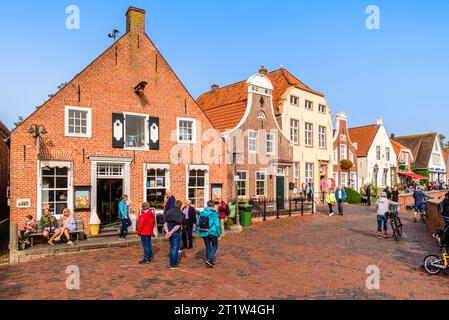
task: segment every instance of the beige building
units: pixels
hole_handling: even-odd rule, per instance
[[[278,79],[272,79],[275,89],[280,90],[277,94],[280,98],[273,102],[275,110],[283,132],[290,139],[293,146],[294,177],[297,186],[302,187],[304,182],[312,183],[315,193],[322,191],[324,181],[327,185],[333,174],[333,127],[332,114],[328,104],[323,94],[313,90],[292,75],[286,69],[280,69]],[[277,96],[274,92],[273,96]]]

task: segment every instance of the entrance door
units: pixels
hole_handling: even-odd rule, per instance
[[[123,179],[98,179],[97,186],[97,208],[98,215],[103,225],[111,224],[118,221],[118,205],[120,201],[123,194]]]
[[[282,176],[277,176],[276,179],[276,196],[277,208],[282,210],[285,209],[284,198],[285,194],[285,190],[284,177]]]

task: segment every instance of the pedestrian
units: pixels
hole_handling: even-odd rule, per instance
[[[382,191],[386,193],[388,201],[389,200],[391,200],[391,192],[389,188],[389,186],[385,186],[387,187]]]
[[[172,193],[170,192],[172,191],[167,191],[166,194],[166,200],[164,206],[164,213],[171,209],[173,209],[175,206],[176,199]]]
[[[184,219],[182,230],[182,239],[183,245],[182,249],[193,249],[193,233],[192,231],[196,223],[196,212],[195,208],[191,205],[191,201],[187,200],[183,209]]]
[[[221,232],[222,230],[222,236],[220,237],[224,238],[225,236],[225,222],[230,213],[229,208],[226,202],[222,199],[221,198],[219,205],[218,210],[220,222]]]
[[[129,199],[127,195],[123,195],[121,200],[119,203],[119,220],[120,218],[122,224],[120,230],[119,240],[121,241],[125,241],[126,240],[127,230],[132,224],[132,223],[129,217],[129,212],[128,199]]]
[[[181,201],[177,200],[175,203],[175,207],[168,210],[165,214],[165,220],[164,229],[166,234],[166,238],[168,238],[170,243],[170,259],[169,268],[172,270],[178,268],[178,259],[181,241],[181,231],[185,216],[184,215],[181,209],[182,205],[183,205]]]
[[[371,189],[371,185],[368,185],[366,190],[367,206],[370,207],[371,205],[371,198],[372,194]]]
[[[341,215],[342,216],[344,212],[344,203],[346,199],[346,193],[344,189],[340,186],[338,186],[336,191],[335,192],[335,197],[338,204],[339,215]]]
[[[396,202],[391,201],[387,198],[387,194],[386,192],[382,192],[379,199],[376,201],[377,215],[377,227],[378,239],[382,239],[382,225],[383,227],[384,234],[384,238],[388,238],[387,231],[387,218],[390,206],[391,205],[400,205]]]
[[[218,212],[214,208],[214,201],[209,201],[206,208],[202,211],[197,219],[197,232],[200,237],[204,239],[206,250],[206,257],[205,264],[211,268],[215,268],[216,260],[215,256],[218,249],[219,238],[221,238],[221,230],[220,225],[219,216]]]
[[[326,196],[325,201],[328,205],[329,211],[329,216],[333,216],[334,215],[333,206],[335,205],[336,201],[335,195],[333,191],[329,188]]]
[[[26,217],[26,221],[22,230],[21,229],[18,235],[19,241],[25,248],[26,245],[30,245],[30,235],[37,232],[37,224],[35,219],[31,215],[27,215]]]
[[[68,246],[74,246],[74,244],[71,240],[71,233],[75,232],[77,228],[75,219],[68,208],[65,208],[63,211],[62,222],[63,226],[60,230],[60,234],[56,239],[55,237],[54,241],[59,241],[63,235],[67,238],[68,242],[67,243]]]
[[[148,264],[154,259],[152,245],[152,237],[154,236],[155,218],[155,213],[150,208],[150,204],[146,201],[142,206],[142,210],[139,218],[137,230],[136,235],[140,236],[144,254],[143,260],[140,261],[139,264]]]
[[[324,177],[323,177],[320,182],[321,188],[321,195],[322,193],[321,201],[323,204],[326,203],[325,198],[327,196],[328,188],[329,190],[329,185],[327,179]]]
[[[43,231],[43,235],[44,239],[48,240],[48,244],[52,246],[54,245],[54,244],[53,240],[58,237],[61,233],[60,229],[57,227],[59,226],[56,218],[52,215],[50,215],[49,206],[44,204],[43,209],[43,216],[41,217],[40,224],[41,228]]]
[[[418,213],[422,212],[425,208],[426,204],[426,199],[432,199],[431,197],[427,196],[424,192],[422,187],[418,186],[416,191],[413,194],[415,212],[414,213],[414,223],[418,222],[417,221]]]

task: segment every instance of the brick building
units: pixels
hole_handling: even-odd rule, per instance
[[[228,179],[233,179],[234,175],[238,175],[237,186],[232,192],[233,198],[238,195],[239,199],[246,200],[256,198],[276,199],[278,207],[283,208],[285,200],[292,191],[290,187],[294,181],[293,176],[292,147],[288,138],[283,135],[275,116],[273,108],[273,93],[275,89],[270,79],[270,74],[262,67],[258,74],[251,76],[247,81],[243,81],[221,88],[216,85],[212,85],[212,90],[200,96],[197,101],[217,129],[221,131],[227,143],[228,156],[233,159],[228,162],[234,165],[229,166]]]
[[[22,223],[25,215],[30,214],[40,219],[43,204],[48,204],[53,214],[59,215],[65,206],[75,211],[87,224],[92,213],[97,213],[104,225],[117,220],[117,204],[121,194],[129,194],[132,212],[137,212],[143,201],[148,201],[158,209],[162,208],[165,192],[170,189],[179,200],[190,198],[197,208],[203,208],[211,196],[213,186],[227,199],[227,167],[223,163],[224,142],[219,133],[210,122],[149,38],[145,32],[145,11],[130,7],[126,14],[126,33],[63,88],[12,132],[11,143],[11,199],[13,204],[20,200],[21,207],[14,205],[11,210],[12,223]],[[212,148],[210,141],[216,142]],[[35,138],[37,131],[41,135]]]
[[[7,127],[0,121],[0,222],[9,217],[8,193],[9,181],[9,141],[10,133]]]
[[[334,152],[333,159],[333,178],[335,186],[341,185],[343,187],[349,187],[357,191],[358,189],[357,150],[353,143],[349,134],[347,122],[347,116],[344,112],[337,114],[333,140],[333,148]]]

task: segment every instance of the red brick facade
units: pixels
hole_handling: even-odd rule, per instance
[[[145,163],[169,165],[170,189],[178,199],[183,200],[187,197],[188,172],[191,164],[208,166],[208,178],[206,188],[205,201],[210,197],[210,186],[216,183],[223,184],[223,197],[227,199],[227,165],[218,163],[211,163],[202,154],[208,142],[202,142],[202,134],[208,130],[220,147],[213,159],[218,162],[225,160],[217,155],[225,150],[223,140],[145,33],[145,12],[131,7],[127,14],[127,33],[114,44],[47,102],[12,132],[11,149],[11,203],[15,204],[16,199],[31,198],[31,207],[19,209],[14,205],[11,209],[12,223],[22,224],[26,214],[36,216],[41,209],[39,205],[40,161],[66,161],[71,163],[73,177],[70,192],[77,186],[94,186],[92,159],[103,157],[103,162],[110,158],[117,162],[122,158],[131,163],[124,169],[129,171],[129,193],[132,212],[137,212],[145,198]],[[159,119],[159,150],[131,150],[113,147],[112,116],[123,112],[144,115]],[[65,132],[66,128],[65,111],[66,106],[90,108],[92,121],[91,138],[68,137]],[[197,125],[196,144],[177,144],[177,118],[187,118],[196,119]],[[39,155],[35,146],[35,139],[27,132],[33,124],[43,125],[48,133],[40,141]],[[90,211],[76,212],[76,216],[83,216],[86,225],[90,216]],[[146,87],[138,95],[135,91],[135,86],[146,81]],[[191,159],[188,162],[176,163],[186,157]]]
[[[10,133],[6,126],[0,121],[0,221],[6,219],[9,215],[9,211],[7,197],[7,190],[9,182],[9,148],[8,143],[4,140],[10,137]]]

